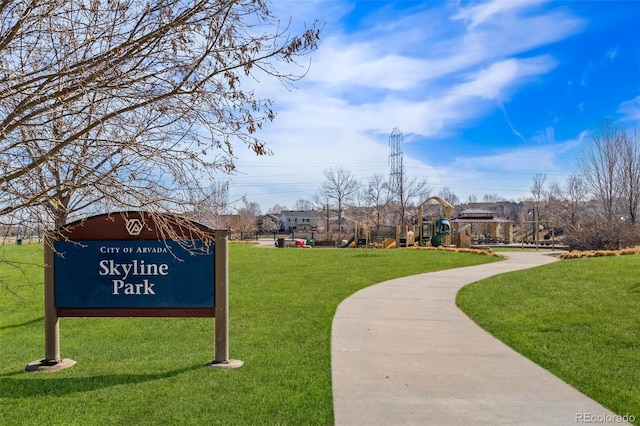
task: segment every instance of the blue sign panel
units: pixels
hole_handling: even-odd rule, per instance
[[[59,308],[214,308],[214,244],[205,245],[204,241],[194,241],[192,250],[187,251],[174,241],[134,240],[106,240],[98,241],[54,242],[56,252],[54,265],[55,293],[55,306]]]

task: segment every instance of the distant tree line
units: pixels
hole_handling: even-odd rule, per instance
[[[359,182],[351,172],[341,167],[325,169],[325,180],[311,200],[300,200],[295,204],[298,210],[317,210],[336,217],[340,224],[347,211],[351,219],[363,226],[375,228],[384,224],[390,225],[418,223],[413,208],[432,195],[436,195],[461,209],[470,204],[481,202],[503,206],[503,211],[498,212],[518,223],[522,221],[537,221],[548,226],[552,225],[571,249],[616,249],[640,244],[640,226],[638,214],[640,202],[640,140],[637,132],[616,128],[607,123],[601,127],[581,153],[576,170],[563,182],[551,182],[545,174],[537,174],[532,177],[530,189],[531,197],[520,201],[531,208],[517,211],[512,208],[505,208],[507,200],[497,194],[484,194],[481,200],[472,195],[465,203],[448,187],[444,187],[436,194],[432,194],[427,179],[410,178],[403,173],[400,180],[401,184],[395,187],[381,174],[373,175],[363,183]],[[285,207],[276,205],[269,211],[278,213]]]

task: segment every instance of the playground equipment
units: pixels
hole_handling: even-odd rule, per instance
[[[521,221],[521,246],[524,250],[525,244],[525,240],[530,240],[530,242],[535,244],[536,252],[541,244],[547,246],[551,244],[553,250],[555,250],[556,242],[556,231],[554,221],[544,223],[539,220],[533,221]],[[540,233],[544,230],[545,233],[541,242]],[[531,224],[531,230],[527,230],[526,224]],[[531,233],[531,237],[527,237],[529,233]]]
[[[467,248],[471,247],[471,224],[467,224],[459,228],[456,234],[456,247],[461,248]]]
[[[418,236],[417,241],[421,244],[426,244],[427,239],[434,248],[443,244],[447,246],[451,245],[450,224],[451,217],[454,206],[441,198],[437,196],[432,196],[417,206],[417,217],[419,222],[418,231]],[[423,206],[431,200],[437,201],[443,208],[444,212],[444,216],[438,219],[434,225],[430,223],[423,223]],[[425,231],[425,226],[433,227],[430,233],[431,237],[429,240],[427,237]]]
[[[351,246],[354,242],[356,237],[355,238],[355,235],[351,237],[346,243],[337,245],[338,248],[346,248]]]
[[[382,248],[386,248],[384,249],[391,248],[395,248],[396,246],[396,239],[392,238],[387,238],[383,240],[382,244]]]
[[[430,240],[432,247],[439,247],[442,243],[442,239],[446,237],[450,238],[449,235],[451,230],[450,223],[449,219],[445,218],[441,218],[437,220],[435,227],[435,235],[432,236]]]
[[[414,245],[415,241],[415,233],[406,226],[401,226],[397,225],[396,228],[396,233],[395,237],[396,243],[395,247],[409,247]]]
[[[371,237],[371,233],[367,227],[362,227],[360,228],[356,227],[353,229],[353,233],[349,240],[343,242],[337,245],[338,248],[359,247],[368,247]]]

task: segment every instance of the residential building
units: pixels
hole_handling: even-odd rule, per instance
[[[274,214],[266,214],[258,217],[257,220],[257,224],[258,232],[263,234],[268,233],[276,232],[281,231],[282,227],[279,216]]]
[[[321,224],[322,216],[320,212],[312,210],[308,211],[286,210],[281,212],[280,218],[281,228],[284,232],[295,231],[317,231]]]

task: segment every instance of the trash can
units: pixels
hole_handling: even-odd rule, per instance
[[[22,245],[22,239],[16,239],[16,244],[18,245]]]
[[[278,238],[277,241],[277,247],[280,248],[284,248],[284,246],[285,238]]]

